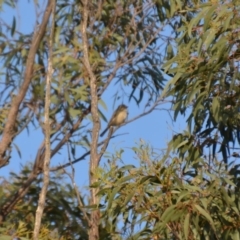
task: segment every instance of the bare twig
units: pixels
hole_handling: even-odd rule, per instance
[[[108,136],[106,139],[105,141],[104,139],[104,144],[102,148],[101,149],[100,153],[99,154],[99,160],[98,164],[99,164],[103,154],[104,154],[106,150],[112,135],[114,132],[114,130],[112,126],[109,131]],[[117,130],[116,128],[115,131]]]
[[[45,106],[45,112],[44,116],[45,120],[44,128],[45,138],[45,155],[43,167],[43,186],[40,193],[39,198],[38,206],[36,211],[35,224],[33,234],[33,238],[34,240],[38,240],[39,239],[39,235],[41,224],[42,217],[44,209],[45,201],[48,187],[49,183],[49,166],[51,158],[51,152],[50,135],[51,133],[50,120],[49,118],[50,112],[51,80],[51,79],[53,75],[53,45],[54,39],[55,17],[55,10],[56,4],[55,0],[52,0],[52,22],[51,31],[49,39],[49,50],[48,69],[46,81],[46,85]]]
[[[88,155],[90,155],[91,150],[88,151],[83,154],[83,155],[76,159],[72,161],[71,162],[71,163],[72,164],[68,163],[58,166],[54,167],[53,167],[49,170],[52,171],[57,171],[67,167],[72,166],[70,165],[73,164],[74,164],[85,159]],[[106,140],[103,141],[102,140],[99,144],[98,142],[98,147],[104,144],[105,144]],[[112,136],[111,139],[116,137],[117,136]]]

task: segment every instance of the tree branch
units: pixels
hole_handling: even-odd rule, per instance
[[[90,153],[90,173],[89,171],[90,185],[92,185],[96,180],[94,174],[95,171],[98,166],[99,160],[100,155],[98,155],[98,140],[100,128],[100,122],[98,112],[98,105],[97,82],[96,77],[94,74],[92,68],[90,64],[88,48],[87,26],[89,15],[89,6],[91,3],[91,1],[83,0],[82,19],[81,29],[83,49],[83,64],[86,69],[90,79],[90,83],[91,105],[91,113],[93,121],[92,136],[92,141]],[[99,240],[99,233],[98,228],[100,217],[99,210],[93,210],[91,213],[91,223],[89,227],[89,240]],[[91,204],[97,206],[99,201],[97,195],[98,189],[92,187],[91,192]]]
[[[44,209],[46,196],[49,183],[49,166],[51,158],[51,146],[50,141],[51,129],[49,116],[50,114],[50,108],[51,86],[51,81],[53,74],[54,70],[53,69],[53,45],[54,39],[55,17],[55,12],[56,4],[55,0],[52,0],[52,19],[51,32],[49,38],[49,51],[48,68],[46,82],[45,106],[44,116],[45,120],[44,126],[45,140],[45,155],[43,167],[43,186],[39,195],[39,199],[38,206],[36,212],[35,222],[33,234],[33,238],[34,240],[38,240],[39,239],[39,235],[41,224],[42,217]]]
[[[40,43],[44,35],[47,24],[52,10],[52,0],[49,0],[46,8],[45,11],[41,25],[37,29],[36,27],[35,32],[33,35],[32,43],[29,52],[26,64],[26,71],[25,71],[23,84],[21,86],[19,92],[15,98],[13,99],[11,107],[9,111],[5,127],[4,128],[1,141],[0,142],[0,168],[7,164],[8,161],[10,157],[6,157],[6,152],[12,140],[15,133],[14,128],[16,121],[18,113],[19,108],[25,96],[32,78],[33,68],[35,60],[35,55],[38,49]]]

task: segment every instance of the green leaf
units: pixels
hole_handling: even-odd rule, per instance
[[[167,93],[168,95],[169,88],[172,84],[173,85],[182,77],[183,73],[181,72],[177,72],[177,74],[169,81],[168,82],[165,87],[162,93],[162,97],[166,97]]]
[[[105,110],[107,110],[107,106],[103,100],[101,99],[100,98],[99,103],[104,109]]]
[[[11,31],[11,36],[13,36],[15,32],[16,28],[16,19],[14,16],[13,19]]]
[[[206,15],[209,9],[208,7],[207,7],[203,9],[202,8],[200,12],[196,17],[192,18],[188,26],[188,33],[189,37],[192,37],[192,30],[194,25],[197,26],[198,24]]]
[[[71,117],[74,118],[78,116],[81,116],[79,115],[83,112],[79,109],[69,108],[68,110]]]
[[[218,120],[219,122],[220,110],[220,103],[218,97],[214,97],[212,103],[213,115],[217,122]]]
[[[214,223],[211,217],[208,212],[207,212],[200,206],[196,204],[192,205],[197,209],[199,213],[205,217],[210,223],[212,228],[215,230]]]
[[[21,151],[18,146],[14,143],[12,143],[16,150],[20,158],[21,158]]]
[[[174,205],[169,206],[166,210],[165,210],[160,219],[166,224],[169,220],[175,211],[176,206]]]
[[[212,43],[216,36],[216,31],[214,29],[210,29],[210,30],[206,32],[203,36],[203,40],[204,38],[205,40],[203,43],[204,52],[205,51],[207,51],[211,43]]]
[[[190,217],[190,213],[187,213],[184,220],[184,233],[185,239],[188,239],[189,231],[190,228],[189,223]]]
[[[116,187],[115,187],[111,193],[108,199],[108,204],[107,209],[109,210],[111,209],[114,202],[113,201],[116,196],[124,186],[125,185],[120,185]]]
[[[11,240],[14,239],[10,236],[5,235],[1,235],[1,240]]]
[[[187,144],[189,141],[187,138],[186,140],[185,140],[178,145],[177,145],[176,149],[178,149]]]
[[[126,182],[133,179],[135,177],[131,175],[129,175],[124,177],[123,177],[119,180],[117,182],[118,184]]]
[[[208,12],[207,12],[205,17],[204,18],[204,28],[203,26],[204,31],[208,31],[207,30],[210,24],[209,23],[213,16],[213,14],[215,11],[217,7],[217,6],[215,3],[213,6],[209,8]]]

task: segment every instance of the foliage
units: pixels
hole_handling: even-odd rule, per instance
[[[239,239],[239,164],[230,161],[230,156],[239,157],[235,143],[240,143],[239,126],[239,9],[240,1],[184,1],[171,5],[172,1],[165,1],[164,6],[168,6],[169,11],[174,17],[178,32],[176,36],[176,48],[170,41],[167,47],[169,54],[165,61],[164,70],[171,77],[162,95],[174,98],[173,105],[175,121],[180,114],[187,115],[188,129],[181,133],[175,134],[169,145],[167,153],[161,157],[148,147],[141,146],[133,149],[136,153],[140,160],[140,167],[129,165],[121,167],[112,162],[112,167],[105,171],[99,185],[102,190],[98,193],[105,198],[102,204],[107,213],[102,219],[109,218],[114,223],[118,218],[124,221],[123,233],[127,233],[129,239]],[[218,160],[216,152],[218,147],[224,161]],[[207,157],[206,147],[210,149]],[[157,3],[158,9],[163,5]],[[175,157],[170,157],[170,152]]]
[[[190,113],[188,117],[188,133],[183,135],[191,136],[191,140],[186,143],[188,149],[191,144],[201,152],[204,152],[205,147],[211,147],[211,155],[215,156],[218,145],[226,164],[236,142],[239,144],[240,140],[239,121],[240,117],[239,112],[239,77],[239,55],[240,19],[239,21],[240,3],[238,0],[230,1],[191,1],[187,4],[182,6],[179,11],[179,26],[178,31],[176,53],[171,59],[165,62],[164,67],[165,71],[173,77],[168,83],[166,90],[167,95],[171,96],[175,99],[173,107],[175,118],[180,114],[186,114]],[[185,148],[185,152],[181,151],[181,155],[188,152]],[[184,144],[182,141],[181,148]]]
[[[28,237],[32,235],[32,232],[28,230],[24,222],[20,221],[16,224],[14,224],[6,226],[6,228],[2,228],[0,232],[2,240],[12,240],[14,236],[14,239],[29,240],[32,238]],[[39,239],[50,240],[59,240],[72,239],[63,237],[59,238],[58,234],[55,230],[51,231],[48,229],[48,226],[43,226],[39,234]],[[17,228],[16,226],[17,224]]]
[[[239,166],[230,161],[230,155],[238,156],[235,145],[240,143],[239,87],[240,1],[236,0],[148,1],[119,1],[108,0],[104,1],[91,1],[87,32],[88,42],[89,61],[96,79],[99,104],[107,108],[101,97],[103,93],[111,88],[114,103],[118,101],[134,101],[137,105],[154,106],[158,101],[165,82],[164,71],[170,78],[162,95],[174,100],[173,107],[175,121],[180,114],[187,116],[188,129],[181,133],[175,134],[168,146],[168,150],[162,156],[144,144],[133,149],[140,161],[140,166],[128,165],[118,166],[114,158],[107,169],[98,169],[101,176],[92,188],[100,188],[102,223],[100,231],[105,238],[150,239],[239,239]],[[90,78],[83,63],[81,24],[81,1],[71,1],[61,0],[57,2],[56,12],[54,54],[54,72],[51,89],[52,148],[52,157],[61,151],[65,145],[71,150],[68,154],[76,162],[86,157],[91,146],[91,97],[89,84]],[[18,22],[14,16],[11,25],[1,20],[0,35],[1,68],[0,72],[2,85],[0,92],[0,134],[10,134],[12,140],[26,130],[36,128],[41,129],[44,135],[43,120],[46,69],[47,68],[49,28],[46,29],[33,61],[31,81],[19,106],[16,122],[9,132],[4,131],[9,120],[8,115],[15,102],[26,78],[25,74],[35,32],[26,34],[17,30]],[[59,234],[63,235],[62,231],[70,231],[79,236],[87,238],[87,225],[74,197],[74,192],[70,185],[59,186],[55,182],[60,177],[52,175],[51,190],[48,194],[48,200],[43,222],[50,234],[56,227]],[[8,214],[7,222],[11,226],[27,215],[25,225],[17,226],[13,229],[25,228],[31,232],[41,182],[39,178],[35,186],[31,186],[28,192]],[[29,176],[40,174],[45,149],[40,145],[32,171],[28,168],[22,178],[15,174],[13,183],[7,183],[7,188],[2,188],[0,201],[2,210],[17,189],[26,183]],[[10,141],[5,154],[11,156],[13,145]],[[0,9],[4,8],[5,4],[15,7],[15,1],[4,1]],[[116,228],[118,221],[124,223],[121,233]],[[217,148],[222,154],[223,162],[217,160]],[[76,156],[76,147],[81,148],[82,156]],[[105,120],[104,114],[99,110],[100,117]],[[173,32],[166,35],[165,29]],[[16,147],[20,156],[22,150]],[[209,150],[208,158],[206,152],[207,146]],[[29,131],[32,137],[34,131]]]
[[[164,12],[164,9],[156,9],[154,2],[133,0],[129,1],[109,1],[89,1],[89,15],[87,33],[88,56],[93,73],[97,81],[97,93],[99,100],[99,104],[106,108],[106,104],[102,101],[102,94],[110,89],[114,104],[118,101],[132,101],[138,105],[143,104],[148,107],[157,106],[164,83],[164,78],[160,67],[166,54],[164,48],[171,38],[163,34],[165,26],[171,27],[171,22],[167,19],[162,20],[156,19],[157,12]],[[28,131],[31,139],[43,137],[45,132],[44,125],[44,99],[49,50],[48,39],[49,41],[51,19],[47,15],[50,11],[43,8],[39,1],[34,1],[36,14],[36,26],[27,33],[19,31],[18,19],[14,15],[11,22],[1,18],[0,37],[1,64],[0,73],[1,78],[0,103],[0,167],[4,166],[10,161],[14,161],[11,157],[14,146],[21,157],[23,151],[13,142],[17,136],[21,136],[23,132]],[[89,155],[92,139],[91,93],[89,84],[90,78],[83,63],[83,46],[81,29],[82,19],[81,15],[83,6],[81,1],[58,0],[56,5],[55,22],[55,39],[53,53],[53,63],[54,73],[52,77],[50,117],[52,121],[51,128],[51,158],[68,149],[68,159],[72,158],[75,163]],[[42,173],[45,150],[43,141],[38,148],[32,170],[25,179],[28,184],[22,184],[23,190],[27,192],[30,184]],[[14,206],[8,207],[14,196],[9,194],[8,198],[1,202],[0,211],[4,218],[9,214]],[[18,3],[14,1],[2,1],[1,10],[5,9],[6,5],[16,9]],[[104,114],[99,110],[99,116],[106,121]],[[22,196],[18,194],[17,199],[22,200]],[[40,42],[34,40],[41,36]]]
[[[238,239],[240,233],[239,229],[240,225],[239,219],[240,215],[240,188],[239,165],[233,165],[229,166],[229,171],[225,171],[225,166],[220,161],[214,160],[208,164],[205,159],[200,158],[196,161],[187,166],[185,159],[160,154],[144,143],[142,141],[139,146],[132,148],[139,162],[139,166],[129,165],[123,166],[116,161],[111,161],[111,165],[102,170],[102,177],[98,184],[102,186],[99,195],[103,196],[102,206],[105,210],[105,214],[102,217],[103,220],[109,219],[109,230],[111,233],[111,224],[118,220],[123,222],[123,226],[121,234],[126,236],[124,239],[232,239]]]
[[[88,239],[87,234],[88,224],[83,215],[83,213],[79,205],[76,197],[76,193],[71,184],[67,182],[65,175],[61,172],[52,174],[46,199],[44,215],[42,219],[42,234],[48,235],[49,239],[53,239],[53,234],[57,235],[56,239],[80,239]],[[32,184],[27,194],[17,204],[6,220],[3,224],[2,233],[4,232],[11,233],[11,237],[14,234],[19,237],[27,237],[31,238],[34,225],[35,214],[38,203],[38,199],[42,184],[42,177],[39,177],[33,186]],[[0,186],[0,204],[4,203],[7,197],[15,192],[24,182],[31,170],[28,166],[22,169],[20,174],[11,173],[11,179],[7,181],[3,180]],[[39,239],[45,239],[44,237]]]

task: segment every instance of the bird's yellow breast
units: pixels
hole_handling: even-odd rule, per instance
[[[125,110],[119,112],[115,118],[113,122],[114,127],[115,126],[118,126],[122,124],[126,119],[128,114],[126,109],[123,109]]]

